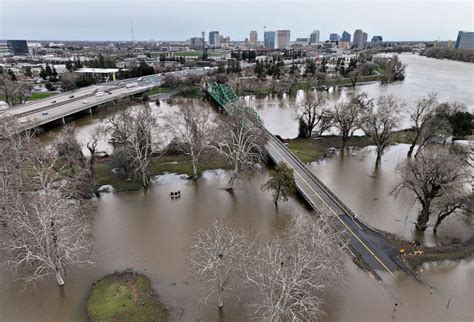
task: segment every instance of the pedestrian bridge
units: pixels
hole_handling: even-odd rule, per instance
[[[399,260],[397,251],[389,244],[379,232],[360,221],[355,213],[313,173],[309,170],[293,152],[275,136],[265,129],[268,139],[266,147],[269,156],[275,163],[284,162],[294,170],[294,175],[297,188],[300,193],[314,210],[324,208],[336,218],[341,228],[348,232],[350,247],[356,257],[362,258],[372,272],[378,277],[382,276],[381,272],[384,272],[390,276],[394,276],[394,272],[400,268],[406,271],[406,267]],[[214,82],[206,84],[206,90],[209,95],[219,106],[223,110],[227,112],[237,107],[238,98],[230,85],[226,84],[218,84]],[[260,126],[264,126],[262,121]]]

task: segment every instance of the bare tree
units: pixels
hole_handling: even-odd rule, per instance
[[[100,139],[104,137],[105,133],[105,129],[103,125],[98,125],[91,131],[89,140],[86,144],[87,149],[88,149],[90,154],[89,165],[89,169],[92,174],[94,173],[95,155],[97,151],[97,146]]]
[[[168,122],[170,130],[176,140],[179,142],[176,146],[180,152],[191,157],[193,172],[193,178],[198,178],[198,166],[199,162],[208,150],[214,135],[214,125],[211,119],[211,113],[210,109],[204,109],[191,105],[187,105],[182,107],[179,112],[168,117]]]
[[[362,75],[362,71],[360,66],[358,66],[352,70],[348,73],[349,78],[351,82],[351,85],[354,89],[357,84],[357,82]]]
[[[8,75],[0,75],[0,91],[5,97],[5,101],[11,106],[24,103],[29,96],[32,89],[32,85],[28,83],[20,81],[12,81]]]
[[[76,87],[76,82],[79,77],[78,74],[71,72],[67,71],[63,73],[62,73],[60,77],[61,81],[61,87],[63,91],[67,91],[74,90],[77,86]]]
[[[8,267],[17,271],[21,279],[27,282],[34,282],[49,275],[55,275],[59,286],[64,284],[64,272],[68,265],[80,266],[91,263],[90,222],[88,217],[93,211],[90,201],[82,199],[75,199],[76,194],[74,180],[64,175],[64,171],[57,171],[62,166],[59,156],[54,152],[42,148],[30,137],[19,134],[10,135],[2,130],[0,144],[2,152],[9,146],[25,148],[16,153],[2,158],[0,175],[2,202],[1,208],[0,247],[6,254],[4,260]],[[17,178],[19,183],[10,185],[12,177]],[[8,129],[12,134],[18,131]]]
[[[339,131],[342,139],[342,143],[341,150],[344,151],[346,147],[348,140],[352,137],[354,133],[359,127],[361,114],[372,102],[371,100],[367,100],[367,94],[363,92],[353,98],[348,102],[344,102],[336,103],[334,108],[333,115],[334,115],[333,124]]]
[[[266,134],[262,128],[257,114],[252,108],[241,105],[236,105],[232,108],[229,108],[229,115],[225,116],[218,126],[216,133],[217,141],[210,146],[227,159],[228,163],[232,166],[232,174],[227,189],[231,190],[235,181],[239,175],[250,172],[255,169],[257,164],[260,163],[264,155],[264,145],[267,140]]]
[[[468,200],[467,194],[464,186],[468,181],[471,176],[467,168],[465,153],[449,153],[448,148],[442,148],[427,148],[422,151],[415,160],[404,163],[399,169],[401,178],[399,183],[395,188],[393,192],[397,194],[402,190],[408,190],[415,194],[417,200],[421,206],[421,210],[418,216],[416,226],[417,230],[425,230],[431,215],[435,215],[437,219],[434,229],[435,233],[443,220],[451,214],[464,209]]]
[[[362,115],[360,126],[367,136],[371,137],[377,149],[376,164],[376,168],[380,166],[381,158],[385,150],[392,142],[394,135],[394,131],[398,126],[400,121],[402,109],[402,105],[396,98],[391,95],[387,96],[383,96],[379,97],[376,104],[369,104]]]
[[[75,136],[75,124],[68,124],[63,127],[62,133],[56,141],[54,145],[57,153],[63,162],[67,164],[72,177],[75,177],[77,171],[85,166],[85,158],[82,152],[82,149],[80,145]]]
[[[303,101],[297,108],[298,118],[300,124],[299,135],[300,137],[309,138],[316,132],[319,137],[331,126],[332,114],[326,103],[326,96],[315,91],[307,91]]]
[[[321,306],[323,302],[322,296],[326,290],[335,288],[343,282],[344,271],[345,245],[344,236],[332,224],[328,215],[322,215],[318,218],[304,218],[300,215],[287,235],[281,236],[275,236],[269,240],[255,252],[252,263],[247,266],[247,282],[256,292],[258,298],[253,305],[256,318],[266,321],[315,321],[322,313]]]
[[[244,231],[224,221],[215,220],[203,231],[198,232],[192,237],[191,245],[190,268],[198,280],[205,283],[208,287],[206,296],[204,298],[206,302],[210,296],[217,295],[217,302],[219,309],[222,309],[224,304],[224,296],[226,292],[232,290],[244,278],[244,269],[248,262],[252,246],[252,242]]]
[[[417,101],[414,109],[409,111],[409,116],[412,123],[412,128],[415,133],[410,147],[407,156],[411,158],[415,146],[418,145],[418,152],[420,152],[433,137],[443,129],[448,127],[448,124],[442,119],[438,117],[436,113],[438,105],[437,94],[435,93],[429,93],[428,96],[424,97]]]
[[[127,155],[131,156],[131,163],[136,176],[140,176],[144,189],[149,186],[150,180],[149,167],[153,151],[157,149],[158,139],[156,134],[157,126],[157,119],[149,107],[141,105],[132,107],[120,112],[110,115],[107,119],[108,128],[116,142],[123,149],[127,151]]]

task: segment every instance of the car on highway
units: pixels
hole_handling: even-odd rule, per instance
[[[69,100],[70,99],[74,98],[74,95],[69,96]]]
[[[45,115],[43,116],[50,114],[47,112],[42,112],[41,115]]]
[[[125,83],[124,82],[120,82],[119,85],[124,85]]]
[[[28,120],[22,120],[18,123],[23,124],[28,122]]]
[[[81,103],[83,104],[87,104],[89,102],[86,100]]]
[[[53,99],[52,104],[56,103],[56,100],[54,100]]]
[[[143,80],[143,77],[141,77],[136,80],[141,81]]]

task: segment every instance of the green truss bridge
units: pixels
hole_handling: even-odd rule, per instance
[[[216,82],[211,82],[206,84],[206,91],[219,106],[226,111],[228,106],[236,102],[238,98],[233,89],[229,84],[219,84]]]
[[[232,109],[238,108],[236,103],[239,99],[235,93],[232,87],[228,84],[219,84],[216,82],[207,83],[205,88],[210,97],[219,105],[219,108],[223,110],[230,115],[232,115]],[[259,126],[263,127],[263,123],[255,109],[249,107],[249,112],[254,114]]]
[[[265,130],[268,140],[266,147],[269,156],[275,163],[284,162],[294,170],[294,175],[297,188],[301,194],[314,209],[324,208],[338,220],[341,228],[348,232],[349,242],[352,252],[364,261],[375,276],[380,278],[385,275],[393,276],[396,270],[401,269],[409,274],[414,274],[402,264],[398,256],[398,250],[394,249],[384,238],[380,232],[363,223],[353,211],[328,187],[308,169],[292,151],[269,131]],[[229,84],[219,84],[211,82],[206,85],[206,91],[213,100],[227,113],[231,114],[233,108],[240,108],[236,103],[239,99]],[[252,108],[250,110],[258,116],[257,111]],[[264,127],[259,117],[259,126]]]

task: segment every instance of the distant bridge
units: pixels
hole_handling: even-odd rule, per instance
[[[340,224],[349,234],[350,245],[353,252],[362,258],[376,276],[381,277],[376,271],[386,271],[390,276],[394,276],[394,272],[400,268],[405,271],[407,271],[405,266],[399,261],[397,252],[384,238],[379,232],[363,223],[358,219],[356,214],[339,198],[296,157],[283,143],[267,130],[266,131],[268,138],[266,148],[270,157],[275,163],[284,162],[294,170],[294,175],[296,184],[298,190],[312,208],[316,210],[322,207],[326,207],[331,214],[336,218]],[[229,84],[207,83],[206,90],[212,99],[224,110],[228,112],[233,108],[237,108],[236,102],[238,98]]]

